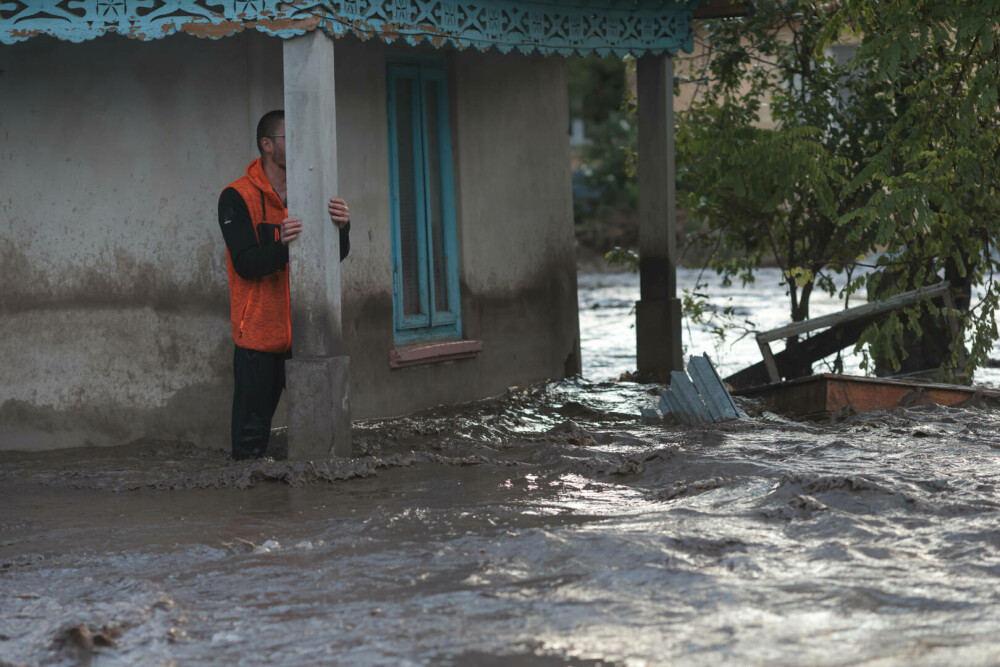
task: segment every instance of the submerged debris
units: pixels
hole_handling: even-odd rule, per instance
[[[671,415],[686,424],[716,423],[745,418],[728,391],[706,354],[705,356],[690,356],[687,373],[676,371],[671,372],[671,383],[669,388],[662,391],[660,396],[659,407],[664,416]],[[643,411],[643,423],[648,423],[652,416]]]
[[[97,648],[111,648],[116,646],[116,640],[122,636],[122,629],[117,627],[105,626],[99,629],[91,629],[88,625],[81,624],[67,628],[57,639],[56,643],[61,646],[87,652],[93,651]]]

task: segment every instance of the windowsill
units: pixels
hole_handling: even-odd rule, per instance
[[[459,340],[442,342],[422,343],[397,347],[389,352],[389,368],[402,368],[471,358],[475,358],[483,348],[482,342],[478,340]]]

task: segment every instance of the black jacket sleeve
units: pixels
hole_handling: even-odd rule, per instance
[[[350,249],[350,239],[349,235],[351,224],[349,220],[344,227],[339,229],[340,247],[340,260],[343,261],[348,256]]]
[[[255,279],[284,269],[288,262],[288,248],[279,241],[260,244],[255,233],[249,210],[239,193],[234,188],[227,188],[219,197],[219,223],[235,270],[243,279]]]

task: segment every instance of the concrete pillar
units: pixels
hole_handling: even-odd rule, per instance
[[[681,339],[681,308],[676,292],[676,273],[677,251],[676,245],[673,101],[673,64],[670,55],[646,55],[637,60],[639,154],[638,158],[639,194],[639,226],[640,300],[636,305],[637,364],[639,373],[666,381],[671,370],[683,370]]]
[[[318,29],[283,42],[287,188],[290,214],[303,220],[303,233],[290,247],[289,267],[293,358],[286,363],[288,414],[288,450],[290,459],[314,459],[352,455],[349,397],[349,364],[342,343],[339,235],[327,212],[327,200],[338,192],[334,41]]]

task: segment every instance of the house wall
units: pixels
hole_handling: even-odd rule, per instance
[[[352,209],[352,251],[343,265],[344,340],[351,359],[353,415],[358,418],[404,414],[416,408],[467,401],[502,392],[510,386],[566,376],[579,370],[576,276],[569,163],[567,86],[564,59],[478,53],[471,50],[450,54],[450,86],[463,337],[483,342],[483,351],[474,359],[397,369],[389,368],[389,353],[393,349],[390,232],[384,55],[388,47],[346,39],[337,42],[338,134],[341,188]]]
[[[118,444],[142,437],[183,439],[225,448],[232,381],[225,260],[215,211],[219,190],[242,173],[251,154],[256,121],[265,106],[281,106],[281,44],[252,33],[216,42],[181,36],[146,43],[112,36],[77,45],[40,37],[0,49],[0,310],[0,449],[35,449],[91,444]]]
[[[181,36],[144,43],[111,36],[78,45],[41,38],[3,48],[0,72],[0,262],[0,356],[4,366],[0,388],[0,449],[32,449],[124,443],[142,437],[189,440],[204,446],[228,449],[232,354],[223,245],[215,214],[217,194],[254,157],[253,132],[260,113],[282,105],[281,42],[255,33],[214,41]],[[339,190],[352,209],[352,251],[342,265],[344,341],[351,359],[353,416],[357,419],[398,415],[438,404],[466,401],[504,391],[508,386],[564,376],[580,367],[564,59],[460,52],[450,54],[453,138],[464,338],[483,341],[477,358],[392,370],[388,358],[393,346],[385,70],[385,44],[348,38],[336,42]]]

